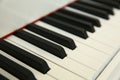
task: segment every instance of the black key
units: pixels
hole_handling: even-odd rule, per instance
[[[2,75],[0,73],[0,80],[10,80],[8,79]]]
[[[61,10],[57,11],[57,13],[61,13],[70,17],[74,18],[78,20],[80,19],[81,21],[81,19],[92,23],[94,25],[100,27],[101,25],[99,20],[88,16],[86,16],[82,14],[73,12],[68,10],[63,9],[59,9]]]
[[[58,43],[63,45],[64,46],[65,46],[71,49],[75,49],[76,47],[76,46],[73,40],[72,39],[65,36],[52,31],[45,28],[39,26],[35,24],[30,24],[30,26],[29,24],[27,28],[26,26],[27,29],[38,34],[43,36]]]
[[[20,31],[17,31],[14,35],[32,44],[47,51],[58,57],[62,59],[67,56],[64,50],[61,46],[55,44],[46,40],[36,36],[32,34],[22,30],[18,30]]]
[[[43,73],[44,74],[48,72],[50,68],[48,66],[46,62],[47,61],[45,61],[42,59],[34,55],[33,55],[30,53],[16,46],[11,44],[12,43],[6,42],[8,41],[1,40],[0,43],[0,49],[10,55],[25,63],[30,66]]]
[[[99,2],[112,7],[120,8],[120,4],[118,2],[111,0],[92,0],[98,2]]]
[[[89,0],[78,0],[77,3],[86,5],[97,8],[103,10],[108,12],[106,13],[114,14],[113,9],[113,8],[103,4]]]
[[[31,71],[30,71],[24,67],[23,67],[15,62],[14,62],[11,60],[5,57],[0,54],[0,67],[8,72],[21,80],[36,80],[34,76]]]
[[[73,25],[78,28],[82,28],[90,32],[95,32],[95,30],[92,23],[88,22],[89,21],[79,20],[81,19],[78,20],[74,18],[68,16],[60,13],[54,13],[49,16],[59,20],[63,21],[72,25]]]
[[[105,19],[109,19],[109,16],[107,12],[96,8],[95,7],[91,7],[83,4],[79,4],[76,2],[71,4],[68,6],[79,10],[84,11],[88,13],[92,14]]]
[[[81,28],[74,27],[74,25],[69,24],[59,20],[55,19],[51,17],[48,16],[44,18],[41,20],[49,24],[54,26],[55,27],[59,28],[66,31],[78,36],[85,39],[89,37],[88,36],[85,29]]]

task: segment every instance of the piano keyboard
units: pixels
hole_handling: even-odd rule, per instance
[[[118,80],[120,79],[119,72],[120,74],[119,68],[120,70],[120,38],[119,33],[120,35],[120,23],[119,25],[120,19],[119,20],[120,14],[120,10],[119,12],[120,4],[120,0],[80,0],[74,1],[71,3],[72,0],[68,0],[70,4],[66,6],[65,7],[53,12],[48,15],[43,17],[38,20],[28,24],[24,27],[17,30],[10,35],[8,36],[3,37],[0,41],[0,79],[3,80]],[[51,1],[51,5],[52,3],[54,1]],[[57,4],[52,4],[55,5]]]

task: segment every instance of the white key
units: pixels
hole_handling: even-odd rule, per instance
[[[63,68],[62,68],[55,64],[45,59],[45,62],[46,60],[51,69],[47,74],[48,74],[55,77],[56,79],[61,80],[85,80],[85,79],[79,76],[74,74],[75,73],[70,72],[67,70]]]
[[[46,75],[45,75],[30,67],[22,62],[18,60],[13,57],[12,57],[6,53],[0,50],[0,54],[1,54],[6,57],[12,60],[13,61],[14,61],[20,65],[23,66],[28,69],[33,73],[37,80],[55,80],[57,79],[50,77],[52,76]],[[14,80],[13,78],[12,80]],[[16,79],[15,78],[15,80],[16,80]]]
[[[14,36],[12,36],[8,38],[10,40],[15,42],[20,45],[21,45],[30,50],[39,55],[52,62],[53,62],[63,68],[68,70],[73,73],[82,77],[85,79],[92,79],[95,74],[95,71],[77,62],[72,60],[67,57],[63,59],[61,59],[45,51],[44,51],[41,49],[29,43],[18,38]]]

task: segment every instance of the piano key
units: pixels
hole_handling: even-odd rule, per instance
[[[31,72],[27,69],[14,62],[0,54],[0,67],[1,67],[13,75],[17,77],[22,80],[36,80],[33,74],[31,73],[33,72]]]
[[[95,2],[91,0],[79,0],[77,1],[79,4],[83,4],[93,7],[106,11],[111,14],[114,14],[113,9],[112,7],[106,5],[96,2]]]
[[[109,19],[109,16],[107,12],[96,8],[95,7],[91,7],[83,4],[80,4],[76,2],[77,3],[70,4],[69,7],[71,7],[85,12],[98,16],[105,19]]]
[[[103,55],[103,53],[99,55],[99,58],[101,56],[101,61],[99,61],[99,63],[93,63],[96,62],[95,59],[98,60],[98,55],[96,56],[96,59],[94,55],[94,59],[92,60],[93,61],[92,63],[91,60],[89,59],[90,57],[89,57],[88,58],[86,57],[87,55],[92,55],[92,54],[86,54],[86,56],[85,56],[83,51],[86,51],[85,49],[87,49],[88,51],[87,53],[89,53],[90,52],[88,48],[84,46],[84,48],[82,49],[82,47],[79,48],[78,50],[84,50],[80,53],[80,51],[79,52],[73,52],[73,54],[75,54],[76,53],[76,55],[73,55],[71,54],[71,55],[68,55],[69,58],[75,61],[77,61],[78,62],[79,61],[79,62],[82,62],[82,65],[84,65],[86,63],[86,65],[88,65],[94,68],[96,68],[96,70],[98,70],[98,72],[97,73],[99,73],[99,70],[102,68],[103,70],[104,66],[106,66],[105,64],[107,64],[108,62],[111,59],[112,56],[109,56],[108,57],[104,55],[104,56],[101,56],[101,55]],[[17,39],[14,37],[9,38],[11,40],[17,41],[18,44],[20,44],[24,42],[21,42],[21,40]],[[90,53],[96,53],[96,54],[99,54],[99,52],[95,52],[93,48],[93,52]],[[67,53],[72,53],[72,51]],[[82,58],[79,58],[79,56],[81,56]],[[84,57],[86,60],[84,61]],[[83,55],[80,55],[81,54],[83,53]],[[104,57],[104,60],[103,60],[103,57]],[[89,67],[90,69],[92,69]],[[84,49],[84,48],[86,48]],[[51,56],[49,55],[49,56]],[[87,60],[89,60],[87,61]],[[104,65],[103,64],[104,63]],[[81,46],[81,45],[80,45]],[[31,47],[32,47],[32,46]],[[35,49],[36,50],[36,49]],[[79,54],[80,53],[80,54]],[[79,54],[79,55],[78,55]],[[84,55],[84,56],[83,55]],[[77,57],[78,57],[78,58]],[[92,57],[93,58],[93,57]],[[77,59],[76,58],[77,58]],[[88,67],[88,66],[87,66]]]
[[[87,16],[84,15],[79,13],[79,14],[71,11],[67,9],[61,9],[56,13],[61,13],[72,18],[74,18],[78,20],[80,19],[81,21],[81,19],[92,23],[94,25],[100,27],[101,25],[99,20],[91,17]]]
[[[27,32],[22,30],[18,30],[20,31],[17,31],[14,35],[26,41],[27,41],[32,44],[47,51],[56,56],[62,59],[66,57],[67,56],[63,48],[62,47],[52,43],[39,37],[38,37]]]
[[[15,62],[22,66],[31,71],[37,80],[56,80],[57,79],[49,75],[48,75],[48,73],[44,74],[29,66],[29,65],[27,65],[19,60],[9,55],[8,54],[0,50],[0,54],[1,54],[7,58]],[[0,71],[2,72],[3,75],[5,75],[8,79],[10,79],[10,80],[19,80],[18,78],[8,73],[6,71],[0,69]],[[29,51],[27,50],[26,51],[28,51],[31,54],[30,50]],[[36,54],[35,56],[37,56]],[[11,43],[11,42],[10,42]],[[14,45],[15,45],[15,44]],[[18,46],[19,47],[19,46]],[[21,49],[22,49],[22,48]],[[24,49],[25,50],[25,49]],[[32,54],[33,55],[33,54]],[[50,71],[51,71],[51,70]]]
[[[102,22],[100,23],[104,26],[100,29],[96,30],[97,31],[93,34],[89,34],[91,33],[88,34],[92,37],[89,37],[93,40],[91,41],[95,40],[95,42],[93,42],[94,44],[97,40],[97,42],[101,43],[105,45],[104,48],[106,46],[113,47],[111,49],[107,47],[103,49],[104,51],[104,52],[108,53],[109,51],[109,55],[111,53],[112,55],[111,50],[115,49],[114,48],[113,46],[118,46],[119,44],[119,39],[115,39],[118,38],[119,38],[117,34],[120,34],[119,31],[119,26],[118,28],[119,24],[118,26],[115,25],[119,23],[119,13],[120,15],[119,10],[115,9],[115,16],[114,17],[112,16],[109,17],[113,18],[108,21],[98,17],[85,13],[83,13],[77,10],[70,8],[66,8],[69,9],[71,11],[75,12],[79,14],[80,12],[80,14],[84,14],[88,16],[97,18]],[[95,47],[99,50],[100,48],[101,50],[102,51],[101,47],[103,46],[100,44],[99,47],[100,45],[102,46],[98,48],[97,47],[99,46],[97,46]],[[110,35],[110,33],[114,33],[112,34],[113,36]],[[114,28],[113,30],[113,26],[117,26]],[[87,42],[89,42],[90,39],[88,39]],[[106,51],[105,50],[105,49],[110,49]],[[111,28],[108,27],[112,26],[111,27]],[[97,33],[101,32],[100,33],[100,34]],[[88,45],[90,43],[86,44]],[[106,34],[107,32],[107,36]],[[116,28],[118,29],[115,29]],[[115,31],[116,30],[118,31]]]
[[[94,1],[102,3],[106,5],[118,8],[120,8],[120,4],[119,3],[112,0],[92,0]]]
[[[51,66],[52,70],[47,73],[50,74],[55,77],[59,80],[75,80],[73,79],[78,80],[86,80],[80,76],[77,75],[65,69],[54,64],[49,61],[48,60],[48,64]],[[69,77],[68,78],[68,76],[69,76]]]
[[[49,30],[45,28],[39,26],[35,24],[29,24],[31,25],[27,25],[29,26],[25,28],[29,30],[30,30],[36,33],[45,37],[54,41],[67,47],[71,49],[75,49],[76,47],[76,46],[73,40],[72,39],[65,36],[59,34],[55,32]]]
[[[120,34],[119,30],[120,30],[119,26],[120,26],[118,23],[119,23],[119,16],[120,12],[117,10],[115,10],[116,15],[115,13],[116,16],[113,17],[108,21],[101,20],[103,26],[104,27],[100,29],[102,30],[98,30],[95,34],[89,34],[91,37],[92,38],[104,43],[113,47],[119,46],[120,41],[119,40],[119,35],[117,34]]]
[[[75,61],[70,59],[71,58],[67,58],[67,57],[63,59],[63,60],[58,58],[58,57],[53,56],[52,54],[48,54],[48,52],[46,52],[35,46],[21,39],[14,36],[12,36],[7,39],[13,41],[13,42],[18,44],[29,50],[30,50],[36,54],[41,56],[45,58],[51,62],[52,62],[65,69],[79,76],[80,76],[85,79],[89,79],[93,78],[93,75],[95,75],[95,71],[91,69],[86,66],[79,63]],[[40,52],[44,53],[45,54],[37,53]],[[79,69],[77,68],[75,67],[79,67]]]
[[[49,24],[59,28],[66,31],[76,35],[80,37],[85,39],[89,37],[88,36],[85,29],[81,28],[74,27],[74,25],[71,25],[62,21],[52,18],[47,16],[48,17],[46,17],[41,20]]]
[[[67,36],[71,38],[75,41],[77,41],[88,46],[93,48],[105,54],[112,54],[113,48],[114,47],[111,47],[102,43],[98,42],[100,41],[94,40],[91,38],[86,39],[88,40],[84,40],[80,38],[79,37],[69,33],[65,31],[59,29],[55,27],[50,25],[43,22],[37,22],[37,24],[41,26],[45,26],[47,29],[54,30],[56,32],[58,32],[62,34],[63,35]],[[97,45],[97,46],[96,47],[96,45]]]
[[[79,27],[83,28],[88,31],[91,32],[95,32],[95,30],[92,23],[88,22],[89,21],[79,20],[81,19],[78,20],[74,18],[72,18],[63,14],[59,13],[54,13],[48,16],[52,17],[54,17],[52,18],[58,19],[65,22],[71,24],[76,26],[74,27],[78,27],[79,29]]]
[[[89,68],[95,69],[99,68],[100,64],[102,60],[99,61],[97,57],[97,60],[94,61],[95,58],[96,60],[96,57],[95,56],[91,56],[92,55],[89,56],[88,57],[89,53],[88,55],[89,52],[94,53],[99,54],[99,52],[94,52],[96,51],[92,49],[91,51],[91,49],[87,47],[82,45],[83,44],[79,44],[78,42],[74,42],[77,44],[77,48],[76,49],[71,51],[71,50],[68,49],[63,46],[63,47],[68,55],[68,57],[73,59],[81,63],[86,64],[84,65],[91,67]],[[40,36],[33,32],[26,30],[26,31],[39,37],[40,37]],[[102,54],[100,54],[103,60],[103,57],[105,58],[107,56],[104,56],[106,55],[102,56]],[[84,52],[84,49],[87,49],[88,51],[85,50]],[[54,43],[53,41],[49,40],[50,41]],[[84,48],[83,49],[83,50],[80,49]],[[81,58],[78,57],[81,56]],[[92,57],[90,59],[90,56]],[[58,43],[58,45],[59,45],[59,44]],[[82,52],[81,53],[81,51],[82,51]],[[69,54],[70,53],[72,54]],[[95,55],[96,54],[94,54],[94,55]],[[98,56],[98,55],[97,54],[97,56]],[[100,57],[100,56],[99,55],[99,57]],[[87,59],[87,60],[86,61],[86,59]],[[106,59],[104,59],[104,60],[105,60]]]
[[[55,79],[50,79],[46,78],[47,76],[47,75],[52,77],[56,79],[57,80],[74,80],[72,79],[79,80],[83,80],[85,79],[81,77],[63,68],[58,65],[57,65],[53,62],[52,62],[45,58],[33,52],[33,51],[26,48],[20,45],[15,42],[14,42],[9,39],[5,39],[12,44],[13,44],[21,48],[22,49],[23,49],[29,52],[34,55],[39,56],[37,57],[42,57],[49,65],[51,69],[48,73],[44,75],[42,73],[42,75],[35,72],[34,70],[30,70],[34,73],[34,71],[36,76],[37,75],[41,77],[39,79],[39,77],[36,79],[41,80],[43,79],[48,80],[53,80]],[[44,51],[42,52],[41,50],[41,53],[44,53]],[[19,61],[18,63],[20,63]],[[42,77],[44,78],[41,78]]]
[[[114,53],[113,51],[114,55],[116,52]],[[56,31],[56,30],[55,29],[55,31]],[[62,33],[62,32],[61,31],[61,33]],[[63,32],[63,34],[64,34],[64,33]],[[80,47],[80,49],[81,49],[81,48]],[[103,49],[104,49],[104,48],[103,47]],[[88,50],[88,49],[87,48],[87,50]],[[69,55],[68,56],[69,58]],[[105,58],[104,57],[104,59],[105,59]]]
[[[20,42],[21,41],[15,40],[13,41],[17,41]],[[22,43],[23,43],[23,42],[22,41]],[[20,44],[21,43],[19,43],[19,44]],[[88,50],[88,49],[87,48],[87,50]],[[100,56],[99,55],[99,57],[100,57]],[[103,57],[102,58],[103,60]]]
[[[103,54],[98,55],[100,52],[95,52],[97,50],[93,48],[92,49],[88,48],[86,46],[82,46],[82,44],[81,44],[79,46],[77,45],[77,48],[76,49],[78,49],[78,52],[73,52],[73,54],[68,55],[69,58],[72,58],[72,60],[74,60],[78,62],[78,61],[81,62],[83,65],[86,65],[92,68],[95,69],[99,71],[100,70],[103,69],[110,60],[116,54],[113,52],[113,50],[109,53],[110,54],[110,56],[105,56],[104,53],[101,52]],[[101,62],[96,61],[96,64],[94,60],[98,60],[98,58],[101,58]],[[85,55],[85,52],[88,53],[87,55]],[[68,53],[72,53],[72,51],[68,52]],[[90,58],[93,58],[93,60],[90,60]],[[48,26],[49,28],[48,29],[50,28],[51,29],[51,27],[50,26]],[[86,56],[90,55],[88,58]],[[61,34],[62,32],[59,31]],[[58,31],[54,29],[53,30]],[[76,43],[76,44],[79,44],[79,43]],[[98,45],[98,44],[95,44],[95,45]],[[92,52],[92,49],[93,49],[93,52]],[[88,52],[86,52],[86,49]],[[89,54],[89,53],[92,53],[92,54]],[[96,53],[96,54],[93,54],[93,53]],[[101,56],[101,55],[104,55],[104,56]],[[80,48],[78,48],[80,46]],[[105,49],[104,47],[103,49]],[[81,54],[79,55],[79,53]],[[81,55],[83,53],[83,55]],[[93,56],[91,56],[93,54]],[[81,56],[80,58],[79,56]],[[105,58],[103,59],[103,57]],[[67,50],[66,53],[67,53]],[[111,55],[112,52],[112,55]],[[95,55],[97,55],[95,56]],[[98,57],[98,56],[100,56]],[[46,26],[47,27],[47,26]],[[64,33],[63,33],[64,34]],[[75,41],[75,40],[74,40]],[[20,44],[20,43],[19,43]],[[85,44],[86,45],[86,44]],[[95,47],[96,47],[96,46]],[[101,47],[102,48],[102,47]],[[74,55],[75,54],[75,55]],[[95,58],[96,57],[96,58]],[[88,61],[87,60],[88,60]],[[103,60],[103,61],[102,61]],[[87,64],[86,64],[87,63]]]
[[[3,80],[10,80],[8,79],[2,75],[0,73],[0,79]]]
[[[29,53],[28,52],[21,49],[14,45],[13,45],[6,41],[2,40],[0,42],[0,49],[12,56],[18,59],[32,67],[41,72],[44,74],[48,72],[50,68],[49,68],[47,64],[44,60],[33,55],[29,55],[31,54]]]

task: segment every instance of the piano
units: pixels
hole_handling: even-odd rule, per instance
[[[17,0],[0,0],[0,25],[1,23],[0,32],[0,80],[120,80],[120,22],[120,0]]]

